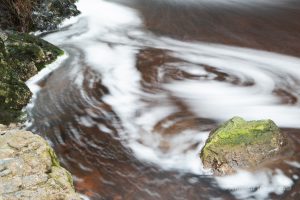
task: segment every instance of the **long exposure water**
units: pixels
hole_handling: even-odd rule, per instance
[[[57,153],[62,164],[73,174],[77,191],[90,199],[140,199],[276,199],[300,199],[300,145],[300,111],[299,107],[300,87],[300,34],[300,2],[272,0],[259,1],[223,0],[125,0],[114,1],[93,0],[79,0],[78,5],[81,15],[66,21],[58,31],[45,34],[44,38],[65,50],[66,54],[27,83],[34,92],[34,98],[28,108],[30,119],[27,128],[47,138]],[[294,154],[260,170],[252,172],[240,171],[236,174],[223,177],[214,177],[209,170],[203,168],[199,154],[211,129],[234,116],[241,116],[248,120],[269,118],[274,120],[293,142]]]

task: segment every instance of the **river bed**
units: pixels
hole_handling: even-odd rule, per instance
[[[230,1],[182,0],[123,0],[115,1],[93,0],[80,0],[77,5],[82,14],[65,22],[58,31],[45,34],[44,39],[65,49],[66,55],[53,64],[52,71],[47,73],[51,67],[27,83],[35,93],[32,103],[28,107],[29,116],[28,129],[47,138],[56,151],[63,165],[74,175],[76,190],[91,199],[222,199],[300,199],[300,156],[299,152],[300,134],[300,111],[299,106],[300,82],[300,47],[297,43],[300,37],[300,4],[294,1],[263,1],[253,0],[245,2],[234,0]],[[199,154],[211,129],[234,116],[241,116],[248,120],[269,118],[274,120],[294,142],[294,155],[259,171],[253,172],[241,171],[234,175],[225,177],[213,177],[208,169],[203,169]]]

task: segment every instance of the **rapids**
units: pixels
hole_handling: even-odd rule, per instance
[[[45,34],[43,38],[65,49],[66,55],[28,81],[28,85],[34,93],[34,97],[27,109],[29,114],[28,129],[46,137],[53,146],[60,158],[62,163],[75,177],[75,185],[77,190],[89,199],[244,199],[300,199],[300,165],[299,144],[295,146],[294,156],[258,172],[248,172],[242,171],[232,176],[213,178],[209,170],[204,170],[199,155],[210,130],[214,128],[220,123],[234,116],[241,116],[248,120],[266,118],[273,119],[296,143],[300,143],[300,111],[299,107],[300,83],[300,51],[291,42],[294,32],[287,34],[292,26],[300,25],[297,19],[291,20],[290,27],[280,29],[276,25],[265,24],[273,28],[268,31],[277,30],[279,36],[286,37],[286,44],[291,44],[289,51],[281,47],[282,43],[274,44],[275,35],[258,44],[250,43],[255,36],[259,42],[262,36],[258,33],[235,32],[237,26],[248,27],[247,22],[257,18],[261,25],[272,18],[271,11],[281,9],[282,19],[287,18],[283,11],[299,11],[288,2],[272,1],[232,1],[220,0],[216,1],[194,0],[184,1],[174,0],[162,1],[124,0],[116,2],[100,0],[80,0],[77,5],[82,14],[65,22],[58,31]],[[225,28],[219,14],[213,15],[213,10],[219,11],[222,6],[229,19],[234,20]],[[248,19],[249,9],[258,6],[257,13]],[[260,9],[267,10],[266,19],[261,19]],[[241,15],[241,24],[235,21]],[[274,45],[263,45],[269,41]],[[192,14],[184,15],[190,10]]]

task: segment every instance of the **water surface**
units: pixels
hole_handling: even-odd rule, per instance
[[[298,1],[259,1],[191,0],[187,1],[173,0],[120,0],[115,2],[100,0],[83,0],[78,2],[78,8],[82,11],[81,15],[66,22],[58,31],[45,35],[45,39],[63,48],[67,55],[54,64],[58,67],[46,76],[38,76],[28,82],[32,89],[40,88],[28,109],[31,119],[29,129],[46,137],[55,149],[63,165],[74,175],[76,189],[91,199],[235,199],[300,199],[299,184],[300,167],[299,142],[300,114],[299,103],[300,89],[300,52],[299,45],[300,9]],[[295,143],[293,155],[256,172],[248,172],[242,171],[232,176],[220,178],[211,177],[211,172],[203,168],[199,155],[210,130],[233,116],[241,116],[248,120],[266,118],[273,119]]]

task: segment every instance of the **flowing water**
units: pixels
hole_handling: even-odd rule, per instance
[[[300,199],[300,156],[299,151],[300,135],[300,57],[299,39],[300,35],[300,4],[296,1],[262,0],[123,0],[115,1],[93,0],[80,0],[77,5],[82,14],[65,22],[58,31],[44,35],[45,39],[63,48],[67,54],[27,83],[35,93],[32,103],[28,107],[30,119],[29,129],[46,137],[54,148],[63,164],[74,176],[76,189],[88,199],[110,199],[114,200],[129,199],[265,199]],[[223,177],[213,177],[210,171],[203,168],[199,155],[210,130],[233,116],[240,116],[249,120],[267,118],[273,119],[294,142],[294,151],[293,155],[256,172],[241,171],[234,175]]]

